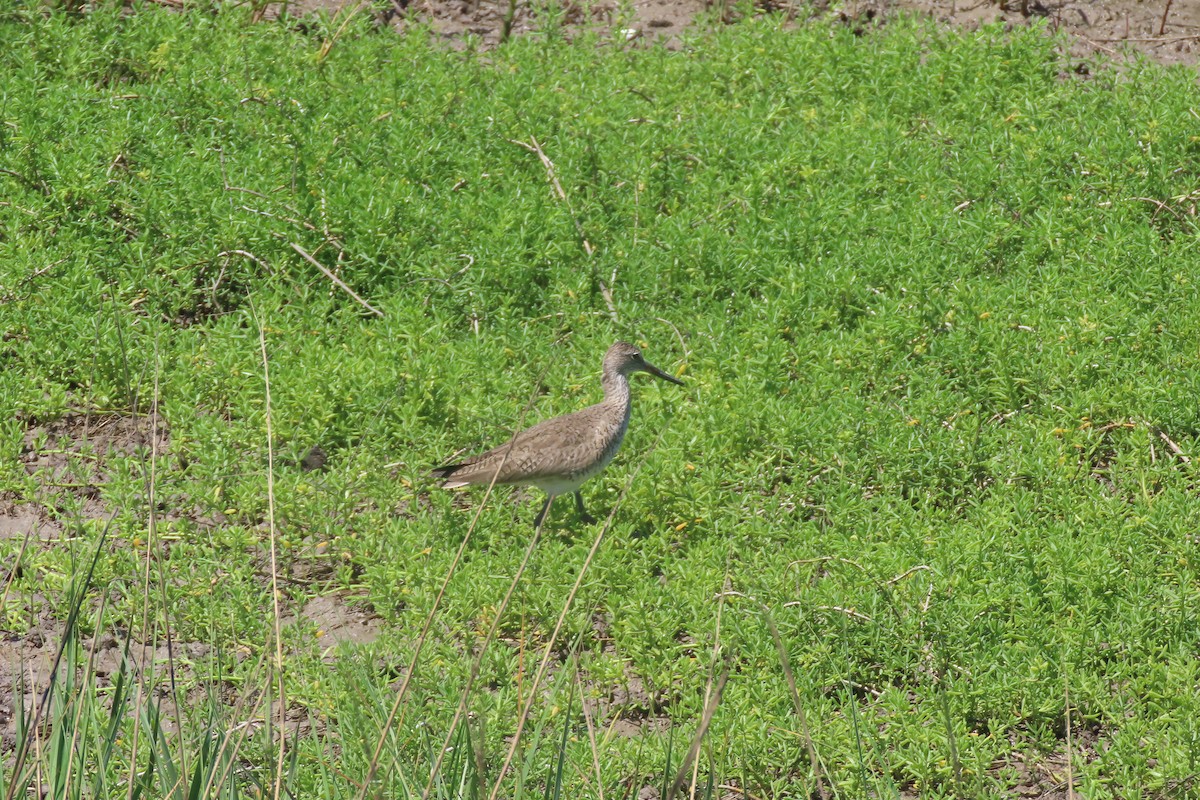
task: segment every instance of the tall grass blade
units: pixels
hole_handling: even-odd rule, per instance
[[[727,663],[722,671],[710,696],[708,703],[704,709],[698,729],[669,789],[664,796],[668,800],[673,800],[683,787],[688,777],[688,771],[696,761],[714,715],[721,701],[725,686],[729,676],[729,667]],[[712,775],[710,771],[710,789]]]
[[[38,698],[30,727],[30,734],[22,738],[12,762],[12,774],[14,779],[7,789],[5,800],[13,800],[19,786],[24,788],[24,779],[16,779],[21,775],[28,757],[30,747],[40,725],[48,703],[54,696],[59,680],[59,670],[69,644],[74,638],[78,619],[83,602],[91,585],[99,558],[114,520],[120,509],[111,513],[100,533],[87,570],[80,581],[74,583],[72,592],[69,596],[69,613],[63,628],[62,636],[53,659],[45,688]],[[19,707],[24,705],[23,695],[20,695]]]
[[[570,683],[570,691],[566,708],[564,714],[562,738],[559,745],[553,777],[548,776],[544,794],[545,800],[558,800],[562,797],[563,776],[570,733],[570,727],[576,683],[573,679]]]
[[[771,634],[788,685],[789,691],[801,728],[818,792],[822,800],[828,800],[828,793],[822,778],[822,771],[809,726],[806,713],[797,688],[795,677],[790,664],[790,659],[770,610],[762,604],[761,612]]]

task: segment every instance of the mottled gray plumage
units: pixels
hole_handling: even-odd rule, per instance
[[[591,521],[584,509],[579,486],[602,471],[617,453],[629,424],[631,403],[628,374],[643,371],[682,386],[681,381],[645,361],[639,349],[625,342],[616,342],[604,356],[602,379],[604,398],[601,402],[577,412],[546,420],[517,434],[506,444],[456,463],[435,468],[431,474],[443,480],[442,488],[454,488],[474,484],[495,484],[533,485],[547,493],[547,499],[535,521],[535,526],[541,524],[556,496],[574,492],[578,512],[585,521]]]

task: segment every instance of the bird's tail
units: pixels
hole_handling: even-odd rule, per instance
[[[462,486],[468,485],[468,481],[456,480],[453,478],[454,474],[468,465],[463,463],[459,463],[436,467],[431,470],[430,474],[435,478],[442,480],[441,488],[456,488]]]

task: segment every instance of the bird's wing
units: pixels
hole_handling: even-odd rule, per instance
[[[534,482],[540,478],[560,474],[571,469],[574,455],[592,446],[597,438],[594,406],[581,411],[547,420],[518,433],[506,443],[483,453],[468,458],[457,464],[439,469],[450,487],[471,484],[489,484],[495,474],[497,484]]]

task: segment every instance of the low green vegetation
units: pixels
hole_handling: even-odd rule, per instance
[[[171,796],[436,797],[665,797],[675,781],[698,797],[988,797],[1073,784],[1080,797],[1161,798],[1194,795],[1200,767],[1200,510],[1195,442],[1200,436],[1200,239],[1197,235],[1200,94],[1193,71],[1142,66],[1079,77],[1045,30],[956,34],[902,21],[862,35],[820,19],[794,28],[768,17],[698,33],[679,51],[545,28],[492,51],[453,50],[425,33],[376,31],[366,18],[249,25],[241,12],[180,14],[149,7],[79,16],[9,8],[0,19],[0,493],[8,517],[37,516],[35,535],[0,537],[5,579],[0,621],[14,647],[40,631],[69,640],[61,678],[35,729],[28,704],[6,740],[0,794],[23,797],[29,781],[71,797]],[[505,604],[533,534],[536,492],[441,492],[426,473],[458,452],[496,444],[516,427],[596,401],[600,356],[615,339],[631,340],[687,386],[637,380],[632,430],[616,463],[583,490],[591,510],[611,525],[588,563],[597,534],[561,499]],[[280,754],[276,628],[282,630],[285,751]],[[130,661],[101,675],[94,664],[129,645]],[[530,692],[530,712],[508,772],[502,770]],[[686,758],[708,704],[712,716],[693,762]],[[31,689],[12,666],[3,677],[18,699]],[[328,455],[319,471],[298,463],[316,445]]]

